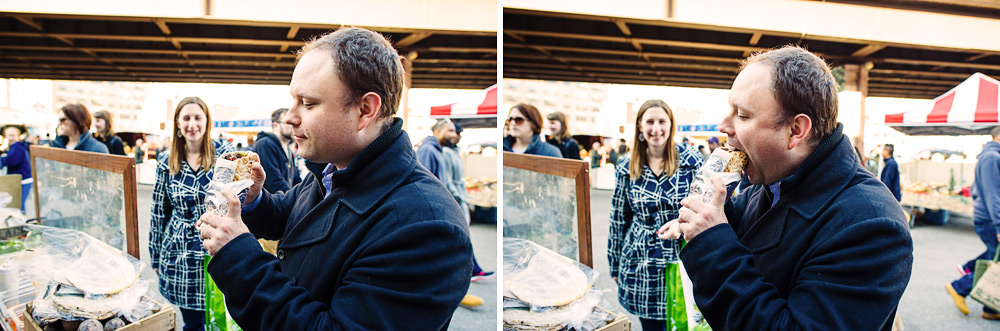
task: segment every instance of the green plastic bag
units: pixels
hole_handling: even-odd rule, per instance
[[[667,293],[667,313],[666,330],[676,331],[683,330],[689,330],[686,303],[680,271],[680,265],[677,263],[668,263],[665,268]]]
[[[712,330],[694,302],[687,302],[684,293],[693,289],[685,289],[683,279],[683,270],[680,260],[675,263],[668,263],[665,268],[665,277],[668,294],[667,301],[668,319],[666,322],[666,330],[680,331],[684,330],[707,331]],[[687,244],[682,239],[681,244],[681,248]]]
[[[206,254],[204,258],[205,292],[206,315],[205,318],[206,324],[205,331],[242,331],[241,327],[236,324],[226,308],[223,294],[211,277],[207,270],[211,257]]]

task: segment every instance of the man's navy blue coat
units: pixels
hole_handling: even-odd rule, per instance
[[[347,168],[334,173],[331,193],[327,197],[319,176],[325,165],[309,164],[314,176],[283,194],[263,193],[259,206],[241,216],[252,233],[264,239],[280,239],[276,257],[262,251],[254,237],[249,234],[239,236],[218,251],[208,266],[208,271],[224,294],[229,313],[244,330],[446,330],[457,306],[469,288],[472,269],[472,250],[467,225],[455,200],[437,178],[418,165],[409,140],[401,128],[402,120],[396,119],[391,129],[377,139],[350,162]]]
[[[768,209],[771,193],[762,185],[751,186],[726,204],[726,214],[730,224],[717,225],[699,234],[682,249],[681,258],[693,283],[695,301],[714,330],[790,330],[794,329],[851,330],[890,330],[899,301],[910,278],[912,263],[912,241],[901,207],[885,186],[857,162],[851,145],[839,125],[837,130],[820,144],[792,175],[780,182],[781,191],[776,205]]]

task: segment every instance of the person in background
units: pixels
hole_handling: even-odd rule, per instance
[[[442,146],[450,142],[455,134],[455,126],[449,119],[440,119],[431,128],[432,134],[424,139],[416,151],[417,159],[421,165],[432,173],[444,184],[447,179],[445,169],[442,150]]]
[[[607,150],[608,156],[606,160],[607,164],[617,165],[619,160],[618,155],[618,149],[613,145],[609,144],[608,146],[607,144]]]
[[[91,136],[89,129],[92,121],[91,116],[86,107],[80,104],[69,104],[61,107],[61,114],[57,128],[57,132],[58,136],[50,143],[51,147],[61,148],[72,150],[84,151],[102,153],[109,153],[107,146]]]
[[[894,144],[887,144],[883,146],[882,153],[885,165],[881,174],[880,179],[888,188],[897,201],[901,201],[901,187],[898,166],[893,157],[894,148]]]
[[[9,145],[6,155],[0,158],[0,167],[7,167],[7,174],[20,174],[22,179],[21,182],[21,210],[23,214],[26,211],[25,204],[33,183],[28,144],[21,140],[22,133],[20,128],[15,126],[8,126],[3,129],[3,134]]]
[[[710,154],[704,145],[698,145],[697,148],[703,159],[703,160],[707,160]]]
[[[94,134],[95,138],[106,146],[111,154],[120,155],[126,155],[124,149],[124,145],[121,139],[115,135],[112,125],[113,122],[111,113],[105,110],[101,110],[94,113],[94,126],[95,132]]]
[[[145,143],[142,138],[138,138],[133,149],[133,153],[137,164],[140,164],[144,162],[146,153],[146,147]]]
[[[993,128],[991,132],[992,140],[984,145],[977,161],[974,180],[972,187],[974,229],[986,247],[985,251],[965,264],[958,266],[961,277],[944,286],[961,313],[968,315],[970,311],[964,299],[971,293],[973,286],[975,262],[978,259],[992,259],[998,248],[1000,241],[1000,126]],[[988,320],[1000,320],[1000,312],[984,306],[981,317]],[[995,265],[990,268],[999,267]]]
[[[445,177],[443,180],[449,191],[459,204],[466,218],[467,224],[471,224],[471,217],[466,199],[466,190],[464,180],[464,171],[460,154],[457,145],[460,140],[463,129],[458,123],[454,123],[455,132],[450,141],[442,142],[442,153]],[[489,279],[496,276],[495,272],[491,271],[484,271],[478,263],[473,253],[473,272],[470,280],[474,282]]]
[[[709,155],[714,152],[715,149],[720,147],[720,141],[718,137],[709,137],[707,141],[708,145],[708,153]]]
[[[687,144],[674,144],[676,129],[673,112],[663,100],[648,100],[640,106],[636,119],[633,152],[630,158],[624,158],[617,164],[615,189],[612,198],[612,205],[608,244],[608,255],[610,274],[618,286],[618,298],[623,308],[632,314],[638,316],[643,330],[671,330],[678,325],[672,325],[670,307],[676,303],[668,299],[674,296],[667,284],[667,277],[679,277],[679,268],[672,274],[667,272],[669,268],[677,268],[681,246],[681,240],[656,240],[656,230],[670,220],[677,218],[681,200],[688,195],[689,187],[695,173],[703,162],[698,152]]]
[[[271,132],[260,131],[252,150],[259,155],[261,165],[267,175],[264,189],[272,193],[287,191],[300,182],[301,178],[298,174],[298,169],[294,163],[293,150],[294,149],[292,135],[291,126],[284,122],[288,108],[280,108],[271,113]]]
[[[561,158],[562,154],[557,147],[544,141],[539,137],[542,126],[542,118],[538,110],[533,106],[521,103],[515,106],[511,109],[505,125],[509,126],[509,135],[503,139],[503,150],[509,152],[521,154],[529,154]]]
[[[220,155],[235,151],[228,141],[210,139],[211,117],[207,104],[199,97],[185,97],[177,105],[174,116],[172,133],[175,137],[168,151],[157,155],[156,180],[153,189],[149,238],[149,246],[151,267],[159,275],[159,292],[172,304],[180,308],[185,331],[203,330],[205,325],[205,267],[203,261],[205,254],[199,232],[193,225],[205,211],[205,198],[214,174],[214,162]]]
[[[601,166],[601,162],[602,156],[600,151],[601,149],[601,142],[594,142],[590,151],[589,154],[591,162],[590,163],[590,169],[598,168]]]
[[[629,149],[624,140],[623,140],[619,142],[619,144],[617,154],[618,161],[620,161],[622,158],[629,157]]]
[[[563,158],[580,160],[579,145],[569,132],[566,122],[566,118],[564,114],[560,112],[553,112],[548,115],[549,127],[550,134],[547,140],[547,142],[557,147],[559,150]]]

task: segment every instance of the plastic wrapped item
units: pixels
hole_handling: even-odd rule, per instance
[[[252,152],[232,152],[221,155],[215,162],[213,179],[210,183],[205,200],[206,212],[213,212],[222,216],[226,216],[228,212],[228,202],[222,194],[223,190],[230,190],[237,193],[238,199],[242,202],[246,195],[246,191],[253,183],[249,176],[253,162],[259,162],[259,158],[257,154]]]
[[[20,210],[13,208],[6,208],[13,201],[13,197],[7,192],[0,192],[0,228],[12,227],[22,225],[27,222],[27,218]]]
[[[89,295],[71,286],[54,282],[50,282],[48,287],[40,293],[32,303],[32,317],[40,323],[45,324],[59,320],[68,321],[78,321],[88,319],[104,319],[123,314],[132,314],[141,301],[143,296],[149,288],[151,282],[143,280],[136,282],[134,286],[112,295]]]
[[[28,233],[25,242],[29,250],[17,257],[26,277],[39,284],[49,284],[44,289],[40,290],[32,304],[33,308],[32,315],[36,321],[45,324],[59,320],[77,321],[89,318],[104,319],[130,311],[137,305],[150,286],[150,281],[138,280],[140,272],[144,266],[142,262],[80,231],[29,224],[24,227]]]
[[[703,202],[708,203],[711,199],[714,192],[714,187],[710,179],[717,176],[722,180],[723,184],[727,186],[740,180],[743,174],[743,168],[746,164],[746,155],[742,152],[737,152],[728,150],[724,148],[716,148],[695,175],[694,179],[690,185],[690,191],[689,196],[699,196]]]
[[[80,231],[29,224],[24,228],[28,233],[25,244],[31,251],[21,256],[21,262],[30,279],[41,285],[52,281],[75,286],[90,295],[106,295],[116,293],[132,286],[145,266],[143,262]]]
[[[136,305],[121,315],[122,318],[130,323],[133,323],[140,320],[153,314],[153,312],[161,308],[159,304],[156,303],[145,297],[143,297]]]
[[[599,273],[592,269],[557,253],[527,240],[512,238],[504,238],[504,276],[503,286],[504,296],[515,298],[529,304],[535,310],[544,307],[565,305],[583,296],[593,285]]]
[[[614,316],[602,310],[596,309],[601,299],[600,291],[591,288],[581,297],[565,305],[556,307],[546,307],[535,310],[525,309],[504,309],[503,314],[503,327],[518,330],[556,330],[560,329],[584,331],[594,330],[607,324],[608,316],[613,320]]]

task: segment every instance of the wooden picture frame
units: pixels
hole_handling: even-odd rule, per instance
[[[137,194],[135,161],[132,157],[117,155],[80,151],[32,145],[30,151],[31,164],[34,181],[33,190],[35,205],[35,214],[41,224],[45,223],[41,210],[39,187],[44,185],[47,179],[38,177],[36,159],[44,159],[112,173],[123,176],[124,207],[125,223],[124,235],[128,253],[138,259],[140,258],[138,230]]]
[[[571,179],[575,181],[576,197],[577,239],[579,247],[579,262],[593,268],[592,237],[591,238],[589,163],[585,161],[550,157],[544,156],[519,154],[508,152],[503,152],[503,166],[516,168],[539,173]]]

